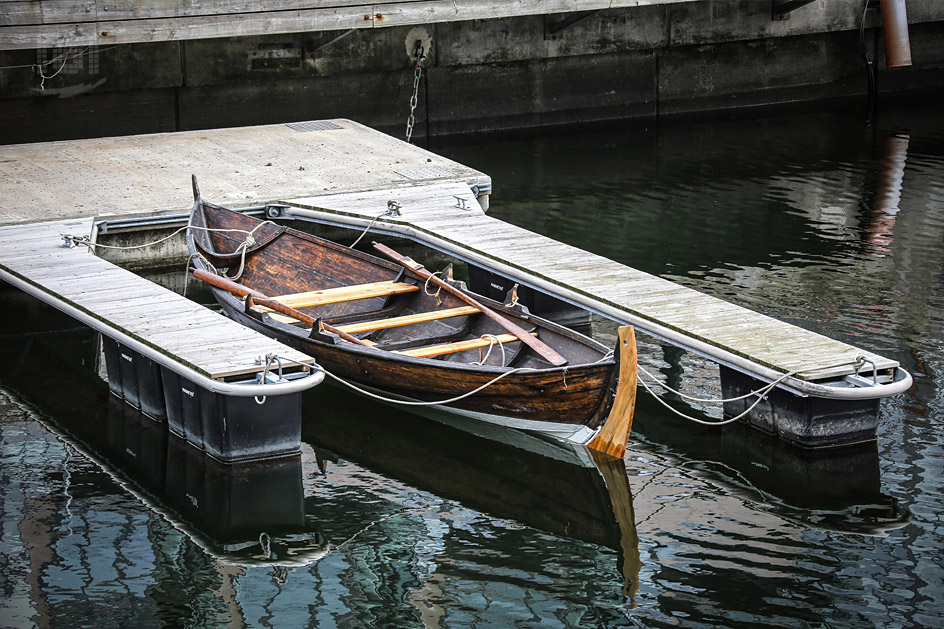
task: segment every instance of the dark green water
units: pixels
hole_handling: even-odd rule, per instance
[[[550,458],[320,386],[305,398],[304,453],[294,460],[229,469],[213,465],[110,397],[98,375],[96,337],[31,301],[13,297],[0,337],[0,626],[320,626],[563,627],[769,624],[779,626],[944,626],[944,497],[942,493],[944,348],[944,118],[939,105],[883,112],[873,129],[839,113],[614,129],[542,139],[442,141],[432,149],[493,175],[492,215],[681,283],[894,358],[916,377],[914,389],[882,404],[877,444],[824,456],[808,456],[743,427],[703,428],[671,415],[640,393],[631,447],[622,463]],[[642,338],[642,361],[688,391],[718,396],[716,367]],[[596,321],[595,333],[609,343],[613,328]],[[718,417],[716,408],[682,409]]]

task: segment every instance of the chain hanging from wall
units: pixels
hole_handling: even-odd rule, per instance
[[[415,111],[418,100],[418,92],[423,70],[423,64],[426,59],[424,47],[421,40],[417,40],[415,50],[413,91],[410,101],[410,111],[406,126],[405,141],[409,143],[411,139],[415,122]]]

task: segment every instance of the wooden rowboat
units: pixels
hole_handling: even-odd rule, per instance
[[[469,293],[447,273],[443,280],[382,245],[374,245],[397,261],[389,261],[298,231],[202,201],[194,181],[194,204],[187,236],[195,276],[209,283],[216,300],[229,317],[313,356],[330,376],[386,397],[409,401],[444,402],[435,408],[591,447],[621,458],[631,426],[636,390],[636,359],[633,329],[628,326],[620,329],[617,353],[592,339],[528,313],[522,306],[505,305]]]

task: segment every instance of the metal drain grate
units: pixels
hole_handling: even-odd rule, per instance
[[[451,177],[456,174],[451,171],[437,167],[423,167],[414,169],[401,171],[394,171],[399,174],[412,180],[434,179],[444,177]]]
[[[340,129],[343,127],[329,121],[321,120],[317,120],[315,121],[311,121],[291,123],[285,125],[296,131],[302,132],[321,131]]]

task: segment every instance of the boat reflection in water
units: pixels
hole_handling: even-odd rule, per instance
[[[458,507],[435,507],[444,499],[518,527],[526,527],[616,550],[617,565],[598,568],[622,580],[625,594],[632,598],[638,586],[639,555],[629,482],[622,460],[594,456],[584,447],[563,446],[521,433],[455,418],[453,426],[436,422],[326,386],[304,398],[303,454],[276,460],[226,465],[219,463],[167,432],[165,428],[111,396],[100,372],[100,348],[96,334],[39,305],[14,333],[0,338],[3,385],[39,412],[30,414],[106,473],[112,480],[204,550],[219,566],[271,566],[277,569],[320,563],[329,554],[335,561],[367,543],[364,533],[393,516],[414,512],[411,521],[459,513]]]
[[[640,560],[630,484],[623,460],[595,453],[583,446],[570,445],[444,413],[432,411],[421,416],[356,396],[329,385],[305,394],[304,408],[319,410],[306,416],[301,439],[315,446],[322,456],[346,458],[380,473],[493,516],[510,520],[547,532],[600,545],[618,551],[618,569],[624,581],[624,594],[632,600],[639,585]]]

